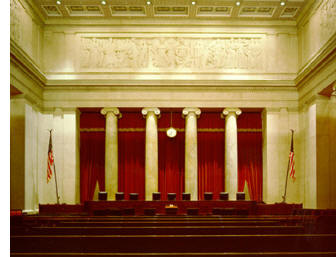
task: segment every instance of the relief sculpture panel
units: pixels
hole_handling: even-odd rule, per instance
[[[263,37],[236,37],[214,38],[161,37],[157,38],[137,38],[131,37],[127,38],[101,37],[81,37],[80,52],[80,69],[112,70],[153,71],[160,71],[164,70],[171,71],[181,70],[188,71],[194,70],[205,71],[239,70],[258,71],[264,71]]]
[[[324,0],[326,1],[322,1],[320,8],[321,26],[321,34],[322,38],[327,38],[334,34],[336,31],[336,0]]]
[[[10,3],[10,35],[11,39],[15,40],[16,42],[21,43],[22,39],[22,34],[23,30],[22,25],[22,14],[24,10],[23,9],[20,3],[16,0],[11,0]]]

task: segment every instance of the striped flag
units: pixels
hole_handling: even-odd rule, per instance
[[[50,130],[49,146],[48,149],[48,153],[47,170],[47,183],[51,180],[52,174],[52,168],[54,163],[54,159],[52,149],[52,135]]]
[[[295,175],[295,162],[294,155],[293,138],[293,134],[292,132],[291,143],[291,147],[289,155],[289,164],[290,176],[293,180],[294,182],[296,178]]]

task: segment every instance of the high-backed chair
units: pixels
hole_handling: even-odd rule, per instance
[[[124,192],[116,192],[115,197],[116,200],[119,201],[124,200]]]
[[[182,193],[182,200],[187,200],[188,202],[191,198],[191,197],[190,193]]]
[[[107,192],[102,191],[98,193],[98,200],[101,200],[106,201],[107,199]]]
[[[159,192],[155,192],[153,193],[152,194],[152,200],[154,201],[161,200],[161,193]]]
[[[132,200],[138,200],[139,196],[139,194],[137,193],[129,193],[129,199]]]
[[[204,192],[204,200],[212,200],[213,198],[213,193],[211,192]]]
[[[243,192],[237,192],[236,195],[236,200],[245,200],[245,193]]]
[[[168,201],[175,201],[176,199],[176,193],[168,193],[167,196]]]
[[[220,200],[225,200],[226,202],[229,198],[229,193],[227,192],[220,192],[219,197]]]

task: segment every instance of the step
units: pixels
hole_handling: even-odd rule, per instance
[[[251,252],[243,253],[86,253],[84,256],[83,253],[39,253],[35,252],[33,253],[11,253],[11,256],[20,257],[37,257],[41,256],[46,257],[81,257],[85,256],[90,257],[138,257],[147,256],[170,257],[176,257],[174,256],[183,257],[323,257],[336,256],[336,252],[271,252],[255,253]]]

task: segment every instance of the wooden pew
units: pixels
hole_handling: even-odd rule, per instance
[[[330,252],[336,252],[336,234],[295,235],[291,234],[286,234],[282,235],[105,235],[61,235],[63,236],[55,235],[39,235],[17,236],[11,236],[11,252],[47,252],[64,253],[77,252],[90,253],[96,252],[104,253],[108,252],[117,253],[121,252],[125,253],[129,252],[154,253],[159,252],[163,253],[190,252],[214,252],[212,253],[221,252],[317,252],[321,251]]]
[[[43,227],[33,227],[28,230],[20,231],[22,230],[13,231],[12,235],[240,235],[281,234],[304,234],[304,226],[191,226],[183,227],[185,226],[153,227],[116,227],[108,227],[104,226],[96,227]]]

